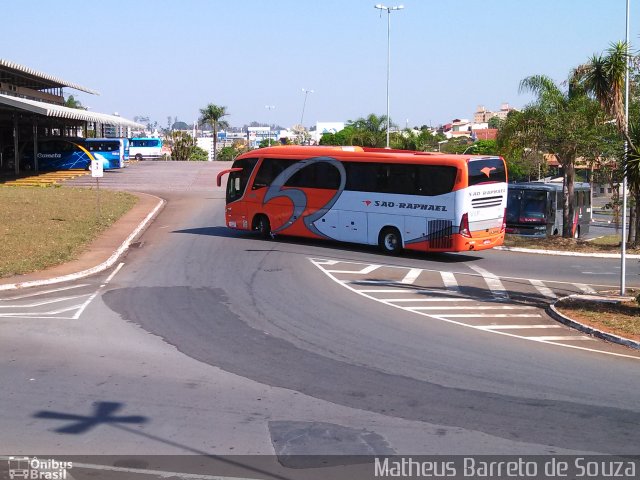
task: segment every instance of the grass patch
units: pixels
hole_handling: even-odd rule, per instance
[[[100,191],[101,218],[97,218],[96,198],[97,190],[76,188],[45,188],[0,186],[0,278],[39,270],[75,259],[86,247],[95,238],[134,206],[138,198],[128,193],[105,190]]]
[[[584,299],[568,298],[562,300],[555,305],[556,309],[566,316],[579,322],[608,333],[612,333],[625,338],[640,341],[640,307],[637,302],[633,301],[607,302],[600,302]]]

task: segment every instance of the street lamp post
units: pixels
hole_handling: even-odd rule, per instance
[[[620,296],[626,295],[626,249],[627,201],[627,176],[625,172],[623,176],[623,207],[621,249],[621,266],[620,289]],[[629,103],[629,70],[630,72],[629,42],[630,0],[626,0],[626,33],[625,37],[626,47],[625,88],[625,97],[624,101],[625,107],[625,129],[628,133]],[[624,148],[624,164],[626,167],[628,154],[628,143],[625,137]]]
[[[268,141],[269,139],[268,145],[271,146],[271,126],[268,122],[268,129],[269,127],[268,134]],[[265,108],[269,111],[275,109],[275,106],[271,105],[265,105]],[[269,114],[269,119],[271,118]]]
[[[387,72],[386,93],[387,115],[386,142],[386,148],[390,148],[390,102],[389,97],[390,75],[390,17],[391,11],[404,9],[403,5],[388,7],[381,4],[377,4],[373,7],[380,10],[386,10],[388,14],[388,29],[387,42],[388,46],[387,51]]]
[[[310,93],[314,93],[314,90],[310,90],[303,88],[302,87],[302,92],[303,92],[305,96],[304,97],[303,106],[301,116],[300,124],[301,126],[303,125],[303,121],[306,103],[308,94]]]

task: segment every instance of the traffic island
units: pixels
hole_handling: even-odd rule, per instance
[[[584,295],[572,295],[559,299],[555,304],[548,306],[547,313],[554,319],[570,327],[598,338],[636,349],[640,349],[640,307],[633,296],[606,296]]]

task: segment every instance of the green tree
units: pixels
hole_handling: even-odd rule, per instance
[[[577,158],[593,159],[598,157],[602,138],[606,127],[600,106],[585,94],[584,89],[579,88],[571,81],[566,91],[562,90],[550,78],[543,75],[526,77],[520,84],[520,91],[528,91],[534,93],[537,99],[520,112],[511,112],[499,134],[498,147],[508,153],[528,148],[532,151],[553,154],[558,159],[563,171],[563,237],[568,238],[572,236],[572,221],[574,213],[574,197],[575,163]]]
[[[374,114],[370,114],[366,117],[360,117],[354,121],[350,121],[346,124],[353,129],[352,145],[357,145],[365,147],[375,147],[382,148],[386,146],[386,137],[387,119],[386,115],[378,116]]]
[[[624,99],[627,67],[629,62],[628,45],[624,42],[617,42],[610,45],[606,53],[593,55],[588,62],[578,67],[573,71],[572,80],[576,82],[598,101],[607,115],[614,120],[619,136],[627,142],[628,148],[628,155],[622,167],[627,176],[629,188],[635,200],[635,211],[629,223],[628,241],[637,244],[640,240],[640,163],[639,138],[636,131],[638,127],[634,125],[633,129],[626,123]],[[624,158],[624,154],[620,154],[618,158]],[[633,77],[637,77],[637,68]]]
[[[191,161],[208,161],[209,157],[209,155],[207,151],[195,145],[189,157],[190,162]]]
[[[488,124],[488,128],[497,129],[501,129],[504,124],[504,120],[497,116],[496,116],[489,118]]]
[[[319,144],[322,145],[348,146],[353,145],[354,128],[346,125],[344,129],[339,131],[334,134],[328,133],[323,134],[320,140]]]
[[[180,131],[173,131],[166,137],[171,147],[171,159],[179,161],[185,161],[189,160],[196,147],[196,141],[190,134]]]
[[[200,110],[201,115],[200,120],[200,124],[207,124],[211,126],[213,132],[214,160],[217,160],[217,133],[219,129],[224,129],[229,127],[228,122],[223,118],[229,115],[226,109],[228,107],[216,105],[211,103],[204,108]]]
[[[86,109],[79,100],[76,99],[73,95],[69,95],[69,96],[66,100],[65,99],[64,106],[71,108],[77,109],[81,109],[85,110]]]

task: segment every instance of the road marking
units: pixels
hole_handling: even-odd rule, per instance
[[[326,270],[327,272],[332,273],[353,274],[361,274],[363,275],[368,274],[372,272],[381,267],[381,265],[374,265],[372,264],[358,271],[352,270],[354,271],[344,270]]]
[[[0,300],[1,301],[13,300],[17,300],[31,297],[36,296],[44,295],[50,293],[54,293],[62,291],[84,287],[91,284],[80,284],[76,285],[59,288],[46,290],[20,295],[5,298]]]
[[[441,313],[438,315],[447,318],[535,318],[542,316],[539,314],[453,314]],[[414,310],[423,310],[423,307],[407,307],[407,309]]]
[[[439,310],[437,309],[446,310],[529,310],[534,309],[537,307],[527,306],[481,306],[477,305],[467,306],[446,306],[432,306],[410,307],[404,307],[407,308],[425,310]]]
[[[474,301],[474,299],[468,298],[458,298],[447,297],[443,298],[403,298],[399,299],[385,298],[379,300],[387,302],[449,302],[456,301],[454,302]],[[360,292],[364,292],[364,290],[360,290]],[[473,308],[472,306],[468,308]]]
[[[407,289],[397,289],[389,290],[385,289],[369,290],[359,290],[355,288],[348,282],[339,279],[324,269],[318,262],[323,259],[309,258],[309,261],[314,265],[331,280],[344,287],[356,294],[390,307],[396,308],[431,319],[463,327],[477,330],[489,334],[494,334],[517,339],[542,343],[559,347],[611,356],[630,359],[638,361],[640,357],[631,355],[564,343],[557,343],[557,341],[565,341],[565,337],[529,337],[512,333],[498,329],[484,329],[478,326],[441,315],[420,311],[418,307],[412,308],[400,305],[369,295],[368,293],[382,292],[383,293],[406,293]],[[502,277],[511,280],[531,280],[528,279],[513,277]],[[343,261],[340,263],[349,263],[362,265],[362,262],[355,262]],[[408,268],[389,265],[385,265],[385,267],[394,268]],[[575,285],[569,282],[553,282],[568,285]],[[445,299],[433,299],[436,301],[445,301]],[[470,275],[467,273],[460,273],[464,275]],[[552,340],[557,338],[560,340]],[[461,298],[460,301],[465,300]]]
[[[498,276],[482,268],[475,265],[469,265],[469,267],[477,272],[482,275],[493,295],[495,299],[505,300],[509,298],[509,296],[506,289],[500,280]]]
[[[75,299],[87,296],[88,294],[84,294],[82,295],[71,296],[65,297],[61,297],[34,303],[21,305],[20,304],[8,305],[0,305],[0,308],[23,308],[36,307],[64,301],[69,300]]]
[[[422,269],[410,269],[409,271],[401,281],[400,283],[405,284],[412,284],[415,282],[422,272]]]
[[[446,289],[457,292],[461,291],[460,290],[456,278],[452,272],[445,272],[440,272],[442,279],[444,285]]]
[[[541,324],[543,325],[495,325],[477,326],[477,328],[485,330],[508,330],[529,329],[536,329],[559,328],[563,328],[559,325],[547,325]]]
[[[79,309],[74,316],[74,319],[78,319],[87,307],[104,287],[107,285],[120,270],[124,265],[122,261],[108,277],[103,284],[101,284],[98,288],[87,300],[87,301],[82,304]]]
[[[357,289],[353,288],[353,290],[362,293],[407,293],[406,289],[399,289],[401,288],[393,289]],[[338,280],[336,280],[337,282],[342,284],[344,285],[345,283]],[[350,288],[352,287],[348,287],[346,288]]]
[[[588,341],[595,340],[594,338],[585,336],[540,336],[536,337],[528,337],[531,339],[537,341]]]
[[[557,297],[553,291],[545,285],[542,281],[538,280],[531,279],[530,282],[538,291],[539,292],[544,296],[551,299],[556,299]]]
[[[587,294],[597,294],[597,291],[592,288],[588,285],[584,284],[576,284],[578,283],[574,284],[573,285],[578,288],[582,291]]]

